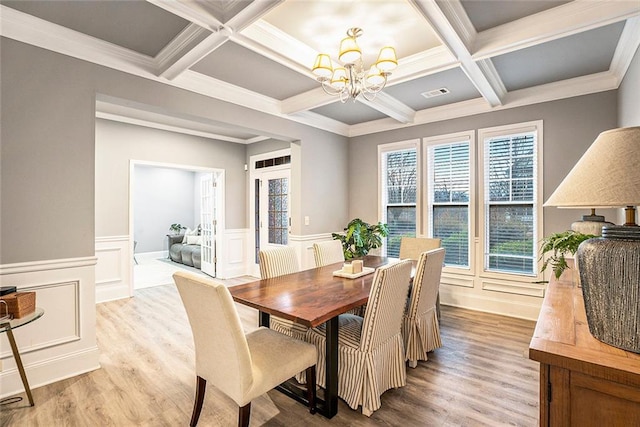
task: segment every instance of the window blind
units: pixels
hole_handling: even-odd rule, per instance
[[[496,271],[529,274],[533,274],[535,262],[534,238],[535,234],[536,172],[536,131],[488,138],[484,140],[485,199],[485,269]]]
[[[384,153],[383,172],[384,179],[383,187],[385,221],[388,225],[389,233],[386,244],[388,257],[399,257],[400,240],[402,236],[415,236],[416,224],[417,178],[417,153],[415,148],[392,151]]]
[[[470,248],[469,238],[470,162],[470,147],[468,141],[432,146],[428,148],[428,198],[431,235],[442,240],[442,246],[446,249],[445,264],[449,266],[469,267]]]

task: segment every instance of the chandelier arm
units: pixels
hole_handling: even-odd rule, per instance
[[[378,93],[383,90],[387,83],[389,73],[382,73],[384,79],[383,83],[379,85],[369,86],[368,86],[366,82],[366,78],[363,79],[362,82],[363,91],[369,93],[375,94]]]
[[[333,96],[337,96],[341,94],[345,90],[338,90],[329,85],[325,82],[321,82],[321,86],[326,94]]]
[[[375,99],[378,92],[374,92],[362,91],[361,94],[366,100],[371,102],[372,101]]]

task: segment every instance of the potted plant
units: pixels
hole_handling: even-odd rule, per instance
[[[187,228],[183,226],[179,223],[174,223],[173,225],[172,223],[169,229],[173,234],[180,234],[181,230],[185,229]]]
[[[379,222],[374,225],[365,222],[357,217],[349,222],[343,233],[332,233],[333,239],[342,241],[344,255],[347,260],[360,257],[367,255],[370,250],[382,246],[382,239],[388,235],[388,229],[387,225]]]
[[[580,244],[584,241],[598,236],[589,234],[585,234],[575,231],[570,230],[559,233],[555,233],[543,239],[541,245],[541,261],[546,253],[551,252],[551,254],[543,263],[540,271],[544,272],[550,264],[557,280],[565,270],[569,267],[565,258],[566,254],[575,255]]]

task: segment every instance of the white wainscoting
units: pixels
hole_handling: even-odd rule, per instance
[[[440,289],[440,298],[441,304],[454,306],[479,311],[532,320],[537,320],[542,303],[545,289],[544,285],[522,282],[508,282],[495,279],[477,278],[473,276],[449,274],[443,272]]]
[[[70,259],[0,265],[0,278],[4,286],[16,286],[19,291],[36,291],[36,306],[45,309],[44,317],[13,331],[27,375],[30,386],[34,388],[100,368],[99,351],[96,345],[95,292],[95,275],[96,257]],[[0,334],[0,358],[2,362],[0,376],[0,398],[23,392],[23,386],[5,334]]]
[[[95,253],[98,261],[96,267],[96,303],[125,298],[132,296],[133,288],[133,278],[132,271],[133,255],[132,251],[133,245],[128,236],[112,236],[96,237],[95,242]]]
[[[289,235],[289,246],[293,247],[296,249],[300,263],[300,269],[306,269],[315,268],[315,262],[313,250],[313,243],[332,240],[332,236],[331,233],[323,233],[325,234],[303,235],[305,236],[295,235]]]
[[[218,238],[216,248],[216,256],[217,260],[216,267],[216,277],[223,279],[227,279],[244,275],[249,274],[250,264],[248,261],[252,259],[252,249],[248,246],[250,229],[228,229],[218,234]]]

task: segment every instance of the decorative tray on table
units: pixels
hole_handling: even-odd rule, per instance
[[[363,267],[362,271],[357,273],[349,273],[342,270],[338,270],[333,272],[333,275],[336,276],[345,278],[352,279],[358,278],[365,275],[373,273],[376,269],[369,267]]]

